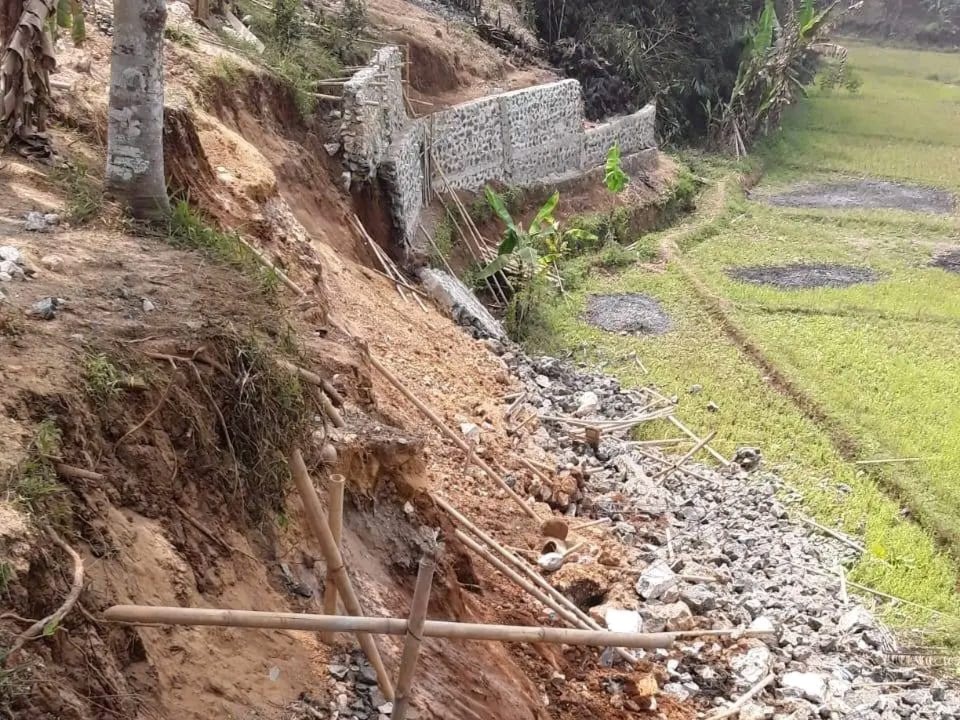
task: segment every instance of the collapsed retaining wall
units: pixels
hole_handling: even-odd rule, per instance
[[[612,119],[602,125],[586,128],[580,84],[575,80],[565,80],[485,97],[420,118],[410,118],[405,109],[401,75],[402,57],[397,47],[384,47],[376,53],[370,65],[354,75],[344,88],[342,133],[345,161],[353,176],[362,180],[383,179],[389,194],[394,223],[402,243],[409,248],[415,244],[420,214],[433,186],[477,191],[490,180],[520,187],[574,178],[603,164],[607,151],[616,142],[624,157],[655,146],[655,106],[650,104],[633,114]]]

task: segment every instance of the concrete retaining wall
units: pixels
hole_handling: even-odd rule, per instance
[[[615,118],[599,126],[586,129],[580,85],[576,80],[565,80],[486,97],[443,110],[420,120],[408,118],[404,104],[401,77],[402,58],[398,47],[380,48],[369,66],[356,73],[344,88],[342,135],[345,161],[354,178],[365,180],[381,178],[386,184],[400,241],[412,244],[424,198],[432,188],[446,186],[473,191],[492,181],[522,187],[554,180],[568,180],[603,164],[609,147],[618,142],[624,157],[655,146],[655,109],[652,104],[631,115]],[[429,147],[431,154],[431,178],[425,178],[423,154]]]

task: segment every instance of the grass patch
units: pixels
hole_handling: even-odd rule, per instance
[[[260,289],[266,297],[274,298],[278,293],[280,281],[277,273],[263,265],[249,248],[241,243],[238,235],[219,231],[210,224],[185,201],[178,201],[174,205],[170,218],[167,237],[170,243],[177,247],[202,251],[217,260],[231,265],[256,280]]]
[[[184,29],[180,24],[174,25],[167,24],[164,29],[164,37],[181,46],[191,49],[196,49],[198,45],[197,37],[189,31]]]
[[[64,496],[66,489],[60,483],[52,460],[60,455],[62,436],[59,429],[53,421],[48,419],[38,424],[34,438],[29,447],[26,459],[10,471],[5,483],[5,495],[17,507],[38,521],[56,527],[63,527],[69,522],[70,508]]]
[[[125,375],[113,361],[103,353],[85,355],[82,361],[83,376],[87,393],[97,404],[105,404],[119,396],[122,392],[122,386]]]
[[[66,220],[74,224],[83,225],[100,215],[104,206],[104,194],[101,180],[92,175],[84,161],[75,159],[63,163],[55,167],[51,174],[53,181],[66,196]]]

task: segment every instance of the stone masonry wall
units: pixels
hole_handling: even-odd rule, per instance
[[[341,133],[346,164],[354,179],[369,180],[379,177],[386,185],[400,242],[413,244],[424,198],[434,186],[478,191],[486,182],[496,181],[521,187],[553,180],[570,179],[603,164],[608,148],[618,142],[624,157],[655,146],[655,108],[652,104],[631,115],[615,118],[601,125],[586,129],[580,85],[576,80],[565,80],[486,97],[446,109],[421,119],[409,119],[405,109],[401,77],[402,57],[397,47],[381,47],[369,65],[355,74],[344,86]],[[424,177],[424,151],[430,149],[431,178]]]
[[[352,173],[364,179],[372,179],[386,156],[394,135],[407,124],[408,120],[404,105],[402,85],[402,56],[398,47],[380,48],[374,55],[369,65],[356,73],[345,84],[343,90],[341,132],[345,162]]]

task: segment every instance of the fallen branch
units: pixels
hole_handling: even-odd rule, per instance
[[[774,678],[774,673],[769,673],[735,701],[726,708],[710,716],[707,720],[722,720],[736,715],[745,704],[757,695],[765,688],[773,682]]]
[[[9,667],[16,654],[23,647],[25,643],[38,637],[51,635],[56,631],[64,617],[68,614],[75,604],[83,588],[84,578],[84,565],[80,555],[52,529],[47,529],[49,534],[55,543],[61,547],[71,558],[73,562],[74,574],[71,588],[63,603],[56,611],[36,622],[28,628],[15,639],[3,663],[3,667]]]

